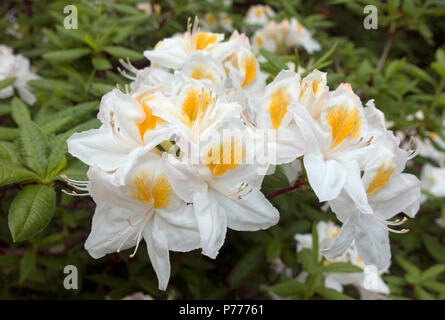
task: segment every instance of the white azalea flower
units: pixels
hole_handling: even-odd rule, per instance
[[[93,220],[91,232],[85,244],[86,249],[92,257],[99,258],[109,253],[121,251],[136,246],[131,258],[135,255],[142,237],[146,242],[149,257],[158,278],[160,291],[166,289],[170,275],[169,250],[184,252],[199,248],[199,235],[192,207],[177,197],[168,181],[161,157],[155,153],[139,150],[139,153],[133,153],[123,167],[118,170],[114,175],[110,175],[96,167],[92,167],[88,172],[88,190],[93,198],[97,205]]]
[[[270,6],[266,5],[254,5],[250,6],[244,18],[244,23],[250,25],[263,25],[265,24],[272,18],[277,14],[275,12]]]
[[[198,22],[196,18],[193,27],[189,21],[188,27],[188,31],[181,35],[176,35],[170,38],[167,38],[157,43],[153,50],[148,50],[144,51],[144,56],[151,61],[152,65],[166,68],[179,69],[183,68],[188,58],[192,53],[197,51],[210,56],[218,61],[222,61],[231,54],[236,43],[232,42],[221,42],[224,38],[224,34],[219,34],[199,31],[197,26]]]
[[[305,132],[310,131],[309,124],[307,120],[310,116],[306,111],[305,107],[299,105],[299,100],[302,92],[301,91],[299,75],[291,71],[283,70],[276,77],[265,89],[264,95],[258,97],[261,101],[257,113],[257,120],[256,125],[262,129],[272,129],[276,131],[276,141],[268,141],[277,145],[270,148],[277,151],[276,161],[271,164],[278,164],[289,163],[303,155],[306,150],[306,143]],[[288,112],[288,106],[294,106],[294,113]]]
[[[16,78],[13,84],[0,90],[0,99],[5,99],[13,95],[13,88],[17,89],[20,98],[30,105],[35,103],[36,99],[27,83],[30,80],[38,79],[38,77],[30,68],[30,63],[28,59],[21,55],[13,55],[13,52],[11,48],[4,45],[0,45],[0,81],[10,78]]]
[[[133,94],[124,94],[118,88],[103,96],[98,114],[98,118],[102,123],[100,128],[73,134],[67,141],[68,149],[71,154],[90,166],[94,165],[106,171],[112,171],[122,166],[132,152],[136,152],[141,148],[150,150],[170,136],[170,129],[162,119],[153,115],[150,106],[150,101],[153,97],[154,90],[150,89],[141,93]]]
[[[372,211],[368,204],[365,190],[360,179],[360,162],[367,150],[369,140],[363,139],[368,136],[368,126],[360,99],[351,91],[342,86],[333,92],[330,92],[320,112],[318,108],[312,109],[313,105],[309,106],[309,113],[316,115],[320,113],[316,118],[312,118],[311,126],[313,134],[311,137],[308,131],[307,136],[308,141],[307,145],[308,149],[303,159],[309,182],[320,201],[329,201],[337,198],[343,189],[352,197],[361,210],[368,212]],[[315,92],[312,85],[313,94],[318,92],[318,82],[312,81],[313,85],[317,84]],[[299,110],[290,105],[289,110],[295,113]]]
[[[175,192],[185,201],[193,204],[201,236],[201,244],[204,254],[214,259],[224,241],[227,227],[237,230],[245,230],[252,231],[266,228],[278,222],[278,211],[270,204],[259,190],[262,178],[258,175],[256,166],[243,162],[246,155],[240,136],[231,136],[246,129],[240,120],[241,106],[236,103],[227,103],[222,101],[224,97],[219,97],[213,94],[208,87],[204,86],[202,81],[195,81],[183,87],[176,97],[165,97],[160,95],[152,101],[153,113],[170,123],[176,136],[176,143],[180,148],[182,156],[179,160],[172,155],[164,154],[164,160],[167,170],[167,176]],[[212,140],[215,133],[221,133],[225,128],[230,135],[229,140]],[[201,148],[195,149],[203,141],[210,141],[208,144]],[[230,155],[227,159],[224,149],[230,151]],[[196,149],[198,153],[193,154]]]
[[[170,155],[165,154],[164,159],[167,170],[167,175],[176,193],[185,201],[194,205],[194,209],[201,236],[201,246],[204,254],[212,258],[216,257],[220,248],[224,242],[227,227],[239,231],[254,231],[267,228],[274,225],[278,222],[279,214],[277,209],[273,207],[261,192],[260,188],[263,177],[258,175],[256,166],[244,163],[245,153],[241,144],[235,135],[226,140],[210,145],[200,153],[200,164],[195,164],[188,162],[189,158],[185,157],[181,161]],[[225,159],[228,154],[230,159]],[[223,150],[229,150],[229,154]]]
[[[367,105],[366,114],[370,127],[370,131],[375,138],[374,146],[366,156],[364,173],[361,178],[362,186],[366,191],[367,200],[373,211],[369,212],[364,211],[358,207],[356,202],[352,200],[350,194],[344,191],[335,199],[329,202],[332,209],[343,224],[342,228],[333,247],[323,253],[329,260],[342,254],[354,239],[359,253],[367,265],[375,265],[380,270],[389,266],[391,254],[389,244],[388,231],[399,233],[404,233],[409,230],[404,229],[400,231],[392,229],[391,226],[401,225],[406,219],[393,221],[385,221],[402,212],[413,218],[419,209],[420,191],[420,182],[414,175],[402,173],[409,158],[408,152],[399,148],[399,139],[394,136],[392,132],[386,130],[382,113],[376,109],[372,100]]]
[[[359,289],[362,297],[369,291],[378,293],[389,294],[389,289],[380,276],[383,273],[388,269],[377,271],[374,266],[367,266],[360,256],[353,241],[343,254],[331,260],[325,259],[323,264],[330,264],[334,262],[348,262],[363,269],[363,273],[342,273],[334,272],[325,274],[324,286],[338,291],[343,292],[343,285],[354,285]],[[330,248],[335,241],[340,231],[340,227],[329,221],[327,222],[321,221],[317,223],[317,231],[319,239],[319,246],[321,250]],[[306,249],[313,249],[312,238],[312,234],[296,234],[295,239],[297,242],[297,252]],[[300,275],[300,280],[305,277]]]
[[[426,191],[437,197],[445,197],[445,168],[435,167],[429,164],[425,164],[422,169],[421,178],[421,188]],[[425,196],[423,196],[423,200],[427,200]]]
[[[136,8],[144,13],[145,15],[150,16],[152,15],[153,11],[153,10],[152,6],[150,2],[142,2],[137,4],[136,3]]]
[[[230,87],[252,91],[260,91],[264,88],[267,75],[260,70],[258,61],[252,51],[250,46],[249,39],[243,34],[239,34],[235,31],[232,35],[229,41],[235,43],[237,49],[232,52],[224,61],[224,66],[231,80]]]
[[[270,21],[254,33],[252,40],[254,47],[254,51],[258,52],[259,47],[278,54],[286,54],[293,48],[303,47],[308,53],[321,50],[321,46],[317,41],[313,39],[309,31],[299,23],[296,18],[291,18],[290,21],[288,19],[284,19],[280,22]]]
[[[313,39],[309,31],[303,26],[301,24],[295,17],[291,17],[289,24],[289,32],[286,37],[285,41],[288,46],[293,47],[303,47],[309,54],[313,52],[321,50],[321,46],[317,41]]]

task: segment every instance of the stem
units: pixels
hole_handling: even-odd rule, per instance
[[[394,32],[389,32],[388,35],[388,37],[384,48],[378,63],[376,70],[379,71],[381,70],[386,59],[389,53],[389,51],[391,47],[396,33]]]
[[[273,198],[282,194],[284,194],[297,189],[305,185],[306,183],[304,179],[298,178],[293,184],[288,187],[280,189],[270,193],[265,196],[268,200],[269,199]]]

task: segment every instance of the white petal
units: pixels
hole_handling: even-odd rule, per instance
[[[389,242],[389,237],[387,229],[378,222],[370,215],[361,215],[357,220],[357,224],[355,230],[355,242],[359,254],[366,265],[375,265],[380,270],[387,269],[391,261],[391,254]]]
[[[228,227],[234,230],[241,231],[254,231],[266,229],[278,223],[279,217],[279,212],[265,197],[259,190],[253,189],[250,193],[244,196],[242,195],[240,200],[237,196],[233,197],[227,197],[219,193],[218,192],[215,196],[218,202],[223,208],[227,216]]]
[[[335,160],[324,160],[322,153],[310,153],[312,154],[305,155],[303,159],[309,182],[312,188],[321,202],[335,199],[339,195],[341,190],[345,184],[346,180],[346,169]]]
[[[194,172],[192,168],[183,163],[178,160],[172,155],[165,153],[161,156],[166,169],[166,174],[169,181],[173,189],[177,195],[185,201],[189,203],[193,202],[194,195],[199,192],[205,192],[207,189],[207,184]]]
[[[195,215],[197,220],[201,238],[201,245],[203,254],[208,256],[213,259],[218,255],[219,250],[223,244],[225,239],[227,228],[227,217],[218,206],[213,193],[210,189],[208,192],[200,192],[195,194],[193,200]]]
[[[132,148],[115,139],[115,138],[110,127],[104,127],[104,126],[98,129],[93,129],[79,133],[73,134],[67,141],[68,149],[71,154],[90,166],[95,165],[106,171],[111,171],[116,169],[123,164]]]
[[[158,280],[158,286],[159,290],[166,290],[170,276],[171,268],[170,264],[169,255],[168,239],[166,234],[157,224],[157,217],[153,216],[155,217],[148,222],[143,235],[145,240],[147,244],[147,249],[150,260],[153,267],[156,273]]]
[[[137,199],[131,196],[128,186],[122,185],[116,181],[116,176],[105,172],[96,167],[91,167],[88,171],[87,175],[90,182],[89,181],[88,189],[93,199],[97,205],[107,204],[107,205],[119,208],[125,208],[131,211],[138,212],[146,210],[146,205],[139,203]]]
[[[194,211],[193,206],[185,204],[179,208],[179,209],[173,212],[168,212],[159,208],[156,212],[158,217],[157,222],[158,226],[164,231],[167,236],[169,249],[175,251],[184,252],[200,248],[200,236]]]
[[[369,200],[374,210],[374,213],[385,220],[389,219],[400,212],[406,212],[410,217],[414,217],[419,208],[420,202],[420,182],[414,175],[408,174],[399,174],[393,176],[387,185]]]
[[[334,246],[328,249],[320,251],[328,260],[334,260],[338,256],[342,255],[349,247],[351,243],[354,238],[354,231],[355,227],[353,223],[350,217],[343,225],[338,235],[335,240]]]
[[[120,246],[120,250],[124,250],[135,246],[134,236],[138,233],[138,229],[131,227],[126,219],[128,216],[132,221],[136,221],[140,216],[130,210],[109,206],[105,204],[97,205],[93,218],[91,231],[85,243],[85,248],[93,258],[99,258],[109,253],[115,252]]]

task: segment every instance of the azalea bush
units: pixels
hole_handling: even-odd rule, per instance
[[[445,49],[441,41],[445,38],[445,7],[441,1],[267,1],[263,3],[236,0],[190,1],[3,1],[0,5],[0,38],[0,298],[7,299],[445,299],[445,119]]]

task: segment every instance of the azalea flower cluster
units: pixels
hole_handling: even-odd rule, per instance
[[[306,29],[294,16],[290,20],[284,19],[280,22],[270,21],[261,28],[255,32],[252,38],[252,41],[256,50],[261,48],[273,52],[280,54],[287,54],[291,48],[303,47],[308,53],[312,53],[321,49],[320,45],[312,36],[308,29]]]
[[[215,258],[224,242],[227,228],[240,231],[254,231],[268,228],[278,223],[279,213],[259,190],[264,176],[272,166],[302,161],[308,181],[320,201],[327,201],[343,225],[332,247],[323,252],[330,261],[345,252],[353,240],[364,263],[382,270],[390,264],[388,230],[398,232],[389,227],[403,223],[405,219],[393,222],[385,221],[402,211],[413,217],[419,208],[420,182],[413,176],[402,172],[409,157],[408,152],[399,148],[399,140],[385,127],[383,115],[370,100],[365,107],[349,85],[343,84],[333,91],[327,85],[326,74],[316,70],[303,77],[293,71],[283,70],[268,85],[246,36],[235,31],[226,42],[223,35],[200,31],[196,22],[189,24],[186,33],[161,40],[153,49],[143,52],[152,65],[139,71],[128,62],[121,62],[127,70],[121,72],[132,81],[124,94],[118,87],[102,98],[98,117],[102,124],[100,128],[74,134],[68,141],[69,152],[89,166],[88,181],[77,181],[66,177],[69,185],[81,191],[71,193],[80,196],[91,195],[97,205],[93,220],[91,233],[84,246],[96,259],[109,253],[135,247],[134,255],[142,238],[147,244],[148,254],[159,281],[159,289],[166,290],[170,274],[169,251],[188,251],[200,248],[207,257]]]
[[[327,265],[337,262],[347,262],[365,270],[362,272],[354,272],[350,273],[330,272],[325,275],[324,282],[324,286],[338,291],[343,292],[343,285],[354,285],[359,291],[362,299],[367,299],[384,298],[383,294],[389,294],[389,288],[381,278],[381,274],[387,271],[388,268],[379,272],[374,270],[375,266],[366,266],[363,260],[360,256],[353,241],[345,252],[340,256],[336,257],[332,261],[325,258],[322,264]],[[320,249],[327,249],[331,247],[339,233],[340,229],[337,225],[330,221],[327,222],[319,221],[316,227],[318,235]],[[313,249],[312,234],[296,234],[295,239],[297,242],[297,252],[307,249]],[[304,282],[308,274],[303,271],[296,278]]]
[[[14,87],[18,92],[20,97],[27,103],[31,105],[35,103],[36,99],[31,89],[27,83],[30,80],[37,79],[38,77],[33,70],[31,70],[29,59],[25,58],[22,54],[14,55],[12,48],[4,45],[0,45],[0,81],[12,78],[16,79],[12,84],[4,88],[0,89],[0,99],[5,99],[14,95]]]
[[[253,5],[248,10],[244,19],[244,23],[248,26],[257,26],[262,27],[255,31],[252,37],[252,42],[253,50],[256,54],[261,48],[279,54],[287,54],[291,48],[303,47],[309,53],[321,50],[320,44],[312,38],[311,34],[294,16],[289,20],[287,18],[278,23],[272,19],[276,16],[275,12],[270,6],[264,5]]]

